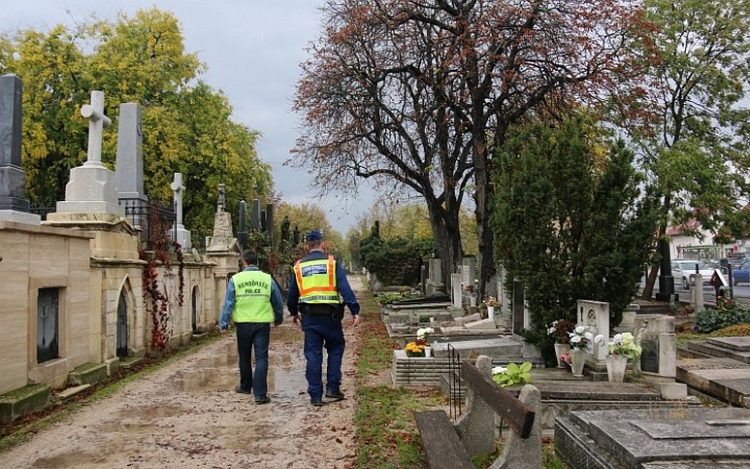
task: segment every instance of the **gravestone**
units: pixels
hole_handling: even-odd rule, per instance
[[[269,244],[269,246],[273,247],[275,246],[273,233],[274,231],[273,226],[274,228],[274,215],[273,204],[267,204],[265,212],[266,216],[266,232]]]
[[[662,315],[638,315],[635,320],[635,341],[642,349],[640,360],[640,370],[643,374],[645,379],[660,382],[674,379],[676,375],[676,336],[674,332],[674,317]]]
[[[174,179],[170,187],[173,191],[173,198],[176,215],[176,242],[179,243],[184,251],[189,251],[191,248],[191,232],[185,229],[183,222],[183,194],[185,190],[185,186],[183,184],[183,175],[180,173],[174,173]]]
[[[427,296],[432,296],[445,293],[445,286],[442,281],[441,259],[437,258],[428,258],[428,279],[426,283],[427,289]]]
[[[141,111],[140,105],[135,103],[122,103],[120,107],[118,122],[118,133],[116,163],[116,182],[119,198],[124,199],[134,199],[144,201],[149,200],[144,191],[143,168],[143,153]]]
[[[568,467],[611,469],[628,468],[654,469],[664,467],[687,468],[733,468],[750,467],[750,410],[737,408],[700,408],[677,407],[673,408],[652,408],[621,410],[575,411],[564,417],[557,417],[555,424],[555,452]]]
[[[15,75],[10,74],[0,77],[0,220],[12,221],[29,224],[40,224],[41,217],[29,213],[30,207],[29,201],[25,197],[25,174],[22,169],[21,155],[22,123],[22,81]]]
[[[251,208],[250,227],[253,231],[257,233],[261,231],[260,208],[260,203],[259,199],[253,199],[251,204]]]
[[[147,208],[149,199],[144,190],[143,173],[143,154],[141,112],[140,104],[132,103],[122,103],[120,107],[120,112],[118,120],[118,133],[116,163],[115,172],[119,203],[125,205],[127,214],[135,228],[144,231],[148,230],[149,221]]]
[[[498,264],[497,271],[497,286],[498,298],[497,296],[498,305],[501,315],[503,325],[508,326],[512,323],[512,298],[509,291],[505,287],[507,272],[502,264]]]
[[[603,340],[598,343],[591,342],[588,347],[587,364],[596,368],[606,367],[606,357],[609,352],[608,348],[609,336],[609,303],[590,300],[578,300],[577,305],[577,325],[582,325],[588,329],[595,337],[599,334],[603,335]]]
[[[241,252],[241,248],[233,233],[231,217],[230,213],[225,211],[226,197],[225,186],[222,182],[219,187],[219,195],[217,203],[217,211],[216,211],[212,236],[206,238],[207,252],[221,252],[230,253],[235,249]]]
[[[513,334],[521,334],[521,332],[529,326],[530,322],[525,305],[524,286],[522,282],[518,281],[513,281],[512,304],[512,330]]]
[[[247,203],[242,199],[239,204],[238,236],[238,240],[244,252],[248,248],[249,242],[247,227]]]
[[[461,283],[462,275],[457,273],[455,274],[451,274],[451,284],[452,300],[452,304],[453,308],[462,308],[463,303],[462,296],[463,296],[462,289],[462,285]]]
[[[465,256],[463,260],[462,271],[462,280],[464,289],[470,286],[474,289],[476,282],[475,283],[476,276],[476,260],[474,256]]]
[[[104,113],[104,93],[100,91],[91,91],[91,104],[84,104],[81,109],[81,115],[89,120],[89,132],[87,160],[82,166],[71,169],[70,174],[70,180],[66,186],[66,200],[57,202],[57,213],[47,215],[47,221],[53,221],[64,220],[69,217],[60,214],[75,213],[83,213],[91,215],[102,214],[109,214],[119,217],[124,217],[124,209],[119,205],[115,173],[104,166],[101,161],[103,128],[110,126],[111,121]]]

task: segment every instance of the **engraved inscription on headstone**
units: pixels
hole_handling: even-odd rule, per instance
[[[641,358],[641,370],[655,373],[659,373],[659,345],[658,340],[650,339],[643,339],[641,345],[642,349]]]

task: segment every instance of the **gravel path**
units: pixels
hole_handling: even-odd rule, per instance
[[[198,352],[124,387],[115,394],[85,407],[65,420],[42,431],[28,442],[0,455],[0,467],[17,468],[199,468],[351,468],[355,457],[353,419],[355,391],[354,360],[357,339],[348,313],[344,323],[347,342],[343,368],[344,377],[342,389],[349,398],[317,408],[310,405],[304,375],[305,360],[302,354],[302,333],[293,327],[287,316],[283,325],[272,329],[269,378],[270,404],[256,405],[251,395],[236,394],[233,389],[239,380],[235,339],[231,337],[212,343]],[[352,279],[352,286],[356,291],[362,287],[358,279]]]

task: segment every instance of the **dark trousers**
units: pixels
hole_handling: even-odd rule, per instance
[[[322,374],[323,354],[323,347],[327,353],[326,390],[334,392],[340,391],[342,373],[341,368],[345,345],[342,323],[340,319],[335,319],[330,316],[312,316],[302,315],[302,328],[304,332],[304,354],[307,361],[306,372],[306,378],[308,382],[308,393],[311,398],[322,398],[323,392]]]
[[[243,390],[252,391],[256,398],[267,396],[268,353],[270,338],[270,323],[236,323],[240,376],[240,386]],[[252,367],[252,354],[253,350],[255,354],[255,373]]]

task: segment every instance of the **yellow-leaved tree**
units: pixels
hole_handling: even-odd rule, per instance
[[[23,164],[27,179],[27,195],[30,200],[47,204],[64,199],[70,169],[86,160],[87,126],[79,107],[89,102],[91,90],[104,91],[105,111],[114,124],[104,132],[102,162],[113,169],[115,159],[119,105],[130,101],[142,106],[144,174],[145,191],[152,198],[171,204],[173,172],[184,173],[186,189],[183,200],[185,225],[192,231],[194,246],[211,233],[220,183],[226,184],[227,210],[235,214],[240,200],[257,198],[267,200],[274,195],[270,166],[259,159],[255,147],[259,133],[232,120],[232,109],[226,96],[203,81],[201,75],[205,69],[196,54],[186,52],[178,21],[172,14],[154,9],[137,11],[132,18],[120,13],[116,21],[96,20],[78,24],[72,29],[60,24],[45,32],[26,30],[0,36],[0,74],[15,73],[23,80]]]

